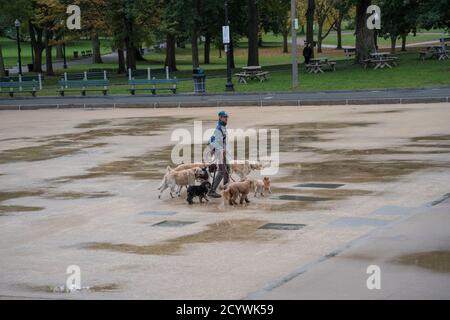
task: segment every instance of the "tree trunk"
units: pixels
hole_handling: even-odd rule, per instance
[[[167,33],[166,38],[166,51],[165,66],[167,66],[168,67],[170,72],[178,71],[177,70],[176,61],[176,38],[174,34]]]
[[[204,64],[210,64],[210,56],[211,40],[211,36],[210,34],[206,34],[205,36],[204,53]]]
[[[284,31],[282,37],[283,35],[283,53],[288,53],[288,32]]]
[[[313,44],[314,42],[314,26],[315,6],[315,1],[313,0],[308,0],[308,6],[306,14],[307,21],[306,36],[306,41],[309,43]],[[314,58],[314,45],[312,48],[312,58]]]
[[[57,43],[56,50],[56,58],[59,59],[63,59],[63,47],[62,43],[58,44]]]
[[[198,35],[197,26],[194,26],[191,33],[191,45],[192,63],[192,67],[194,68],[198,68],[199,66],[199,60],[198,41]]]
[[[0,45],[0,77],[4,77],[5,75],[5,68],[3,56],[1,44]]]
[[[356,56],[355,58],[357,63],[359,63],[366,59],[370,58],[370,53],[375,50],[374,35],[374,31],[367,28],[367,14],[366,12],[368,7],[371,3],[371,0],[359,0],[356,7]]]
[[[46,62],[46,75],[51,76],[53,76],[54,75],[52,59],[52,47],[49,43],[52,37],[52,32],[47,30],[46,31],[45,42]]]
[[[219,53],[218,51],[219,54],[219,58],[222,58],[222,47],[220,44],[218,49]]]
[[[229,47],[230,52],[231,50],[230,57],[231,62],[230,65],[231,63],[231,68],[233,69],[235,68],[234,51],[234,41],[231,39]]]
[[[337,48],[335,49],[342,49],[342,20],[340,17],[336,23],[337,41]]]
[[[317,51],[318,53],[322,53],[322,43],[323,25],[324,21],[319,21],[318,31],[317,38]]]
[[[256,0],[247,0],[248,26],[248,57],[247,66],[259,66],[259,45],[258,47],[259,33],[258,9],[257,7]]]
[[[407,36],[408,35],[404,34],[402,36],[402,46],[401,51],[407,51],[406,48],[406,40]]]
[[[91,35],[92,50],[93,56],[93,63],[96,64],[96,63],[101,64],[103,63],[101,56],[100,46],[100,42],[98,34],[96,32]]]
[[[42,72],[42,54],[45,46],[43,42],[43,29],[35,27],[30,19],[28,22],[29,26],[29,30],[32,48],[34,52],[33,71],[36,72]]]
[[[119,74],[123,74],[127,72],[126,69],[125,61],[125,57],[123,49],[117,49],[118,57],[118,72]]]
[[[128,19],[125,20],[126,34],[125,38],[124,43],[125,41],[126,57],[127,69],[136,70],[136,49],[133,43],[132,39],[133,31],[134,33],[133,26],[133,22]]]
[[[390,51],[393,55],[394,53],[395,55],[396,47],[397,36],[393,35],[390,36],[391,43],[391,47]]]

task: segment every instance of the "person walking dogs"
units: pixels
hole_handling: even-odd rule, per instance
[[[303,51],[303,55],[305,60],[305,65],[310,63],[311,58],[313,54],[313,50],[311,44],[312,43],[307,43]]]
[[[223,178],[225,186],[229,182],[229,171],[230,169],[227,163],[226,155],[227,133],[226,127],[228,119],[228,115],[224,110],[218,113],[219,119],[215,130],[213,136],[209,140],[208,144],[212,152],[215,156],[215,160],[218,168],[218,171],[215,177],[208,195],[213,198],[219,198],[222,196],[216,192],[216,190]]]

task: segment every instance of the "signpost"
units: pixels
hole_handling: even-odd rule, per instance
[[[292,42],[292,88],[297,88],[298,86],[298,71],[297,50],[297,37],[296,33],[298,29],[298,20],[296,17],[296,0],[291,0],[291,16],[292,26],[291,25]]]

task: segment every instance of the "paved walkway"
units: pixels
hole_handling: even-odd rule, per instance
[[[333,252],[329,258],[324,258],[306,266],[301,267],[285,278],[281,278],[262,290],[250,294],[248,298],[271,299],[450,299],[450,249],[448,239],[450,228],[450,200],[436,206],[427,205],[421,208],[391,208],[392,212],[406,216],[401,221],[382,228],[349,244],[341,251]],[[369,265],[377,265],[380,269],[380,280],[381,288],[369,290],[366,284],[367,279],[370,275],[366,272]]]

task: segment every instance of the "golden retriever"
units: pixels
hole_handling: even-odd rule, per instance
[[[194,185],[196,179],[198,175],[202,174],[203,169],[197,168],[189,169],[178,171],[174,170],[167,166],[167,172],[163,178],[162,182],[158,188],[160,191],[158,198],[161,198],[161,193],[168,188],[170,188],[170,194],[172,198],[174,197],[172,193],[175,192],[176,185],[180,187],[177,192],[178,196],[181,190],[181,187],[185,186]]]
[[[188,169],[201,168],[206,168],[207,166],[206,164],[202,163],[193,163],[191,164],[182,164],[178,165],[175,169],[172,170],[176,171],[180,171]]]
[[[259,162],[258,161],[240,160],[231,160],[230,163],[231,173],[236,173],[241,179],[245,179],[251,172],[255,170],[259,170],[263,169],[263,165]]]
[[[249,179],[243,181],[230,183],[225,187],[221,186],[222,192],[224,198],[224,202],[226,205],[227,201],[230,205],[237,205],[236,199],[240,196],[240,204],[243,204],[243,202],[249,203],[248,195],[250,191],[254,189],[254,181]]]

